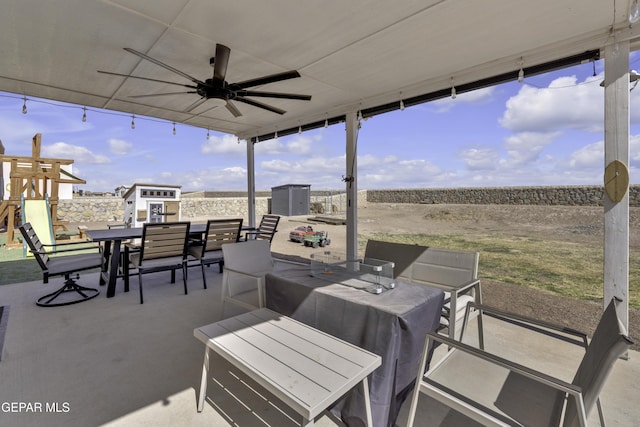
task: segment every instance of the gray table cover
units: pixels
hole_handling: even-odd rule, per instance
[[[382,364],[370,377],[370,395],[372,407],[374,426],[393,426],[401,405],[416,377],[420,359],[427,333],[436,330],[438,326],[443,302],[443,290],[397,281],[395,289],[377,295],[310,276],[309,268],[280,271],[266,275],[266,307],[382,356]],[[360,388],[356,388],[334,407],[331,412],[340,418],[349,426],[365,425],[366,415]]]

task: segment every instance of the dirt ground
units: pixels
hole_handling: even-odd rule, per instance
[[[603,245],[604,212],[602,207],[532,206],[475,205],[375,204],[359,207],[358,220],[358,235],[375,233],[406,233],[447,234],[463,232],[468,236],[483,235],[489,233],[557,240],[588,243],[596,245]],[[584,301],[555,295],[535,289],[487,280],[482,280],[483,300],[487,304],[584,331],[591,335],[602,311],[602,303]],[[316,224],[307,220],[313,216],[282,217],[278,232],[272,246],[273,252],[306,258],[318,250],[288,241],[288,232],[299,225],[310,224],[319,229],[328,231],[331,239],[331,250],[346,252],[345,225]],[[640,250],[640,208],[630,208],[630,248]],[[633,348],[640,351],[640,310],[629,309],[629,333],[636,343]]]

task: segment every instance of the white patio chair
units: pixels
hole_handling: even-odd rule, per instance
[[[613,299],[604,312],[590,343],[588,343],[586,334],[574,330],[472,303],[467,308],[467,315],[471,307],[515,325],[585,347],[586,351],[571,384],[562,380],[483,350],[438,334],[430,333],[426,343],[412,400],[407,425],[413,426],[419,395],[423,393],[484,425],[571,426],[587,426],[587,417],[596,404],[600,417],[600,425],[604,426],[604,418],[599,400],[599,394],[616,360],[626,352],[632,343],[617,316]],[[453,348],[423,376],[426,365],[426,351],[431,341],[444,343]],[[462,333],[468,320],[465,315]]]
[[[224,267],[222,283],[222,295],[223,313],[225,303],[229,302],[250,310],[265,307],[264,284],[266,274],[272,272],[278,266],[300,267],[306,265],[289,261],[273,259],[270,249],[270,241],[257,239],[243,242],[224,244],[222,248],[224,263]]]

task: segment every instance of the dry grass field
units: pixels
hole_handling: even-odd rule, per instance
[[[480,252],[479,274],[482,280],[484,302],[489,304],[592,333],[602,310],[603,287],[602,283],[604,218],[602,207],[534,206],[385,204],[370,203],[359,207],[358,228],[360,251],[362,255],[367,239],[372,238],[430,246],[472,250]],[[640,340],[640,208],[630,208],[630,293],[629,332],[637,344]],[[288,231],[299,224],[313,224],[315,228],[329,231],[332,241],[330,249],[344,251],[345,227],[341,225],[314,224],[305,217],[284,217],[273,245],[274,252],[297,255],[306,258],[315,250],[286,240]]]

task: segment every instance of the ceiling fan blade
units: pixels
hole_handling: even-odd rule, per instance
[[[286,113],[286,111],[272,106],[267,104],[266,104],[253,100],[246,98],[238,97],[234,99],[236,100],[235,101],[241,102],[260,108],[276,113],[282,115]]]
[[[215,81],[224,82],[225,80],[229,57],[230,55],[230,50],[227,46],[220,44],[216,44],[216,50],[214,60],[213,80]]]
[[[303,100],[307,101],[311,100],[311,96],[309,95],[296,94],[284,93],[268,92],[260,91],[253,91],[241,90],[236,92],[237,96],[265,97],[286,99]]]
[[[301,77],[297,71],[286,71],[288,72],[283,72],[245,81],[231,84],[230,88],[234,90],[247,88],[290,79]]]
[[[202,97],[193,103],[184,110],[184,112],[190,112],[207,101],[207,98],[206,97]]]
[[[153,58],[146,55],[131,48],[123,48],[127,51],[151,62],[166,69],[175,73],[197,84],[203,84],[205,83],[181,71]]]
[[[243,115],[241,113],[234,104],[229,100],[227,100],[226,107],[228,111],[232,113],[233,116],[237,118]]]
[[[183,91],[179,92],[174,92],[164,93],[152,94],[140,95],[128,96],[128,98],[141,98],[152,97],[170,95],[178,95],[187,94],[198,93],[195,91]]]
[[[117,73],[105,71],[98,70],[97,72],[99,73],[117,76],[129,78],[133,78],[161,83],[175,85],[190,88],[196,89],[197,87],[195,86],[183,84],[167,81],[149,78],[136,76]]]

